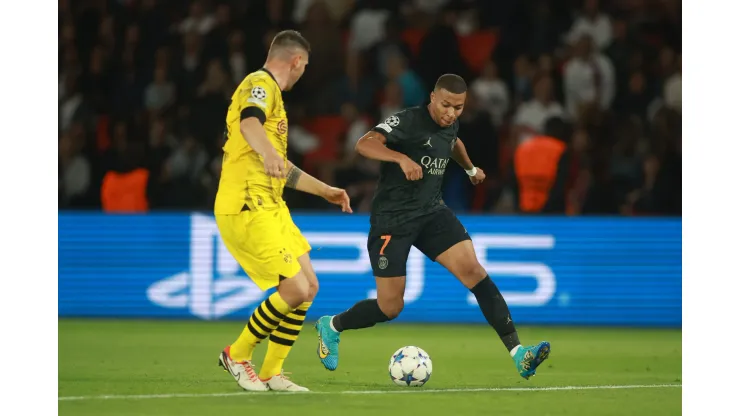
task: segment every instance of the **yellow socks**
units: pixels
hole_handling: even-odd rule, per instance
[[[268,379],[280,373],[284,362],[298,337],[308,310],[312,303],[310,302],[304,302],[282,320],[276,330],[271,333],[264,362],[259,373],[259,377],[264,380]]]
[[[235,361],[246,361],[251,360],[255,348],[258,343],[272,333],[278,326],[284,320],[295,315],[290,312],[293,310],[280,296],[278,292],[275,292],[262,302],[252,315],[248,323],[239,337],[231,346],[230,352],[231,358]],[[302,311],[303,315],[300,320],[301,325],[305,316],[305,311]],[[273,344],[271,337],[270,346]]]

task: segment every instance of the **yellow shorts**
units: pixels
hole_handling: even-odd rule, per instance
[[[294,277],[301,269],[297,258],[310,251],[311,246],[294,223],[287,207],[281,207],[273,210],[249,210],[233,215],[216,215],[215,219],[225,246],[255,284],[263,290],[269,289],[277,286],[282,279]]]

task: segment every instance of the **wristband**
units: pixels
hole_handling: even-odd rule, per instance
[[[472,177],[476,175],[477,171],[477,168],[474,166],[473,168],[469,170],[465,170],[468,176]]]

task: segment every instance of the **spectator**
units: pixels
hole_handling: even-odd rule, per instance
[[[162,197],[159,201],[160,206],[167,207],[187,206],[200,207],[204,200],[204,194],[206,181],[204,177],[206,168],[209,161],[208,156],[203,147],[193,135],[187,135],[181,144],[164,163]]]
[[[484,67],[480,77],[476,78],[471,85],[471,94],[480,104],[483,109],[489,113],[492,121],[497,126],[501,126],[509,109],[510,102],[509,93],[506,84],[499,77],[497,65],[490,59]]]
[[[397,82],[389,81],[384,88],[384,95],[380,107],[380,120],[384,120],[399,111],[403,109],[403,91],[401,87]]]
[[[593,44],[591,38],[587,35],[583,35],[578,41],[575,47],[575,56],[566,63],[564,70],[564,82],[566,105],[570,116],[577,118],[583,106],[594,105],[603,110],[609,109],[614,98],[616,85],[615,80],[614,67],[607,57],[599,52],[593,50]]]
[[[664,174],[660,174],[664,172],[659,156],[655,154],[651,154],[643,161],[642,178],[641,186],[630,193],[627,197],[625,210],[630,214],[634,213],[646,215],[659,215],[674,214],[671,204],[671,198],[670,179]]]
[[[513,88],[515,105],[519,106],[522,102],[527,101],[531,98],[532,92],[533,79],[536,71],[527,55],[521,55],[514,61]]]
[[[611,44],[612,38],[612,27],[610,17],[604,13],[600,11],[599,0],[585,0],[583,10],[578,16],[572,26],[567,36],[567,40],[572,44],[577,43],[585,34],[594,40],[595,47],[600,50],[607,48]]]
[[[352,5],[353,0],[296,0],[292,15],[293,22],[300,25],[304,23],[311,7],[318,1],[322,1],[326,3],[328,11],[331,13],[332,20],[338,21],[344,17]]]
[[[428,93],[424,88],[420,79],[412,70],[408,68],[405,58],[399,54],[395,54],[388,57],[386,71],[389,80],[397,83],[401,87],[403,99],[402,106],[407,107],[419,105],[426,99]]]
[[[248,64],[246,56],[244,52],[244,32],[235,29],[229,36],[228,49],[228,61],[233,85],[238,85],[248,73]]]
[[[399,55],[405,58],[405,62],[408,63],[412,61],[413,57],[409,46],[405,43],[401,37],[401,29],[402,23],[398,17],[391,17],[386,20],[384,37],[370,50],[368,55],[372,58],[375,71],[380,77],[390,77],[387,72],[389,59],[394,56]]]
[[[370,126],[366,119],[358,112],[356,107],[350,103],[344,103],[341,108],[341,113],[348,127],[342,153],[342,159],[331,168],[334,172],[334,182],[341,187],[345,187],[350,197],[354,201],[353,206],[357,212],[369,212],[380,168],[380,162],[368,159],[355,152],[356,142],[369,131]]]
[[[59,142],[59,203],[60,207],[79,207],[85,205],[85,200],[91,184],[91,168],[90,163],[87,159],[81,152],[81,145],[78,139],[73,138],[68,134],[63,134]]]
[[[349,40],[348,48],[350,53],[359,53],[368,50],[383,39],[384,35],[385,21],[390,17],[390,12],[382,8],[377,0],[369,0],[365,2],[365,7],[361,9],[352,17],[350,25]]]
[[[561,104],[553,100],[552,81],[549,76],[542,76],[536,80],[535,87],[535,97],[519,106],[514,117],[514,136],[520,143],[532,136],[543,133],[545,122],[552,117],[565,117],[565,111]]]
[[[562,103],[564,99],[562,79],[560,68],[556,66],[557,64],[553,55],[549,54],[541,54],[537,59],[535,73],[540,76],[549,76],[553,85],[553,99],[558,102]]]
[[[451,10],[445,10],[437,19],[436,23],[425,35],[421,40],[415,70],[424,83],[426,90],[431,91],[440,75],[446,73],[455,73],[467,79],[469,75],[467,66],[463,60],[460,50],[458,37],[455,31],[456,13]]]
[[[345,154],[354,153],[354,148],[358,140],[368,132],[371,126],[368,122],[369,118],[359,113],[358,109],[351,103],[344,103],[341,108],[341,113],[347,125],[347,133],[345,143]]]
[[[308,153],[319,148],[320,144],[320,139],[314,134],[306,129],[304,125],[307,119],[306,110],[304,106],[300,105],[296,105],[290,110],[291,124],[288,133],[288,146],[289,158],[293,163],[302,164],[303,157]]]
[[[78,79],[76,75],[72,74],[68,74],[65,79],[65,95],[60,102],[59,117],[59,128],[62,132],[67,131],[73,122],[87,119],[90,115],[90,109],[78,85]]]
[[[480,185],[492,184],[496,181],[498,174],[499,146],[497,133],[491,121],[490,115],[481,105],[475,94],[470,94],[467,98],[464,111],[459,118],[459,128],[458,135],[464,143],[467,152],[476,166],[484,170],[487,176],[486,183]],[[456,163],[449,163],[445,174],[443,192],[447,204],[452,209],[458,211],[466,211],[471,209],[472,197],[475,189],[464,170]]]
[[[161,112],[174,103],[175,99],[175,84],[168,80],[167,71],[163,68],[157,68],[154,72],[154,81],[148,85],[145,91],[145,107],[150,111],[157,113]]]
[[[571,135],[569,127],[562,118],[553,117],[546,120],[542,135],[536,136],[530,140],[517,146],[511,172],[509,188],[513,195],[513,202],[518,212],[533,214],[537,213],[562,214],[566,213],[567,182],[569,174],[572,149],[569,145]]]
[[[375,84],[372,79],[364,76],[364,62],[359,54],[349,53],[347,57],[344,76],[338,80],[335,86],[333,112],[338,113],[342,103],[350,102],[354,104],[360,112],[365,112],[369,111],[374,98],[375,88]]]
[[[640,72],[634,72],[629,79],[626,92],[621,100],[616,103],[615,109],[625,116],[633,115],[638,117],[644,122],[647,120],[648,108],[654,96],[647,90],[647,81],[645,75]]]
[[[190,119],[191,133],[195,135],[199,142],[204,145],[219,133],[223,132],[224,118],[235,86],[224,69],[221,60],[213,59],[208,63],[206,76],[198,87],[192,105],[194,113]]]
[[[616,88],[616,100],[621,100],[627,88],[629,77],[632,72],[643,70],[641,63],[636,62],[639,60],[637,54],[633,60],[632,56],[635,51],[634,45],[628,36],[627,23],[623,20],[615,20],[613,27],[613,38],[612,42],[605,51],[605,54],[614,65],[615,70]],[[635,65],[630,65],[632,59]]]
[[[681,113],[681,85],[682,81],[681,64],[681,57],[679,54],[677,61],[677,71],[667,79],[664,85],[663,92],[663,99],[667,107]]]
[[[187,100],[191,99],[195,93],[195,89],[202,75],[203,68],[202,64],[203,56],[202,41],[197,32],[188,32],[183,37],[183,46],[181,63],[180,82],[179,90],[183,94],[183,98]]]
[[[134,51],[126,48],[123,52],[121,66],[118,73],[114,76],[115,80],[115,85],[111,102],[113,116],[125,116],[130,114],[141,108],[143,104],[143,95],[146,85],[140,72],[136,69]]]
[[[101,190],[101,204],[104,211],[109,212],[147,212],[150,206],[150,197],[153,192],[149,171],[145,167],[145,153],[143,143],[137,141],[129,142],[126,137],[126,124],[119,124],[116,139],[115,158],[114,163],[108,166],[102,179]]]
[[[308,9],[303,29],[301,33],[310,43],[312,47],[310,60],[300,84],[306,87],[309,97],[317,97],[320,93],[323,86],[338,78],[342,72],[342,63],[344,59],[341,31],[331,15],[325,0],[315,0]]]
[[[192,135],[188,135],[183,142],[172,154],[166,161],[167,171],[167,177],[171,180],[175,180],[184,179],[196,182],[200,175],[208,160],[207,155],[202,147]]]
[[[198,0],[191,2],[188,17],[181,22],[178,29],[181,34],[186,34],[194,31],[200,35],[206,35],[216,26],[217,21],[214,15],[206,12],[205,8],[202,2]]]
[[[553,52],[558,47],[559,27],[559,21],[555,17],[553,13],[553,7],[557,9],[557,5],[552,5],[553,1],[538,1],[534,7],[534,17],[531,22],[530,38],[529,43],[529,52],[536,56]]]

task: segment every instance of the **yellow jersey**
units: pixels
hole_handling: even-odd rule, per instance
[[[287,162],[287,141],[288,123],[280,88],[271,73],[263,68],[246,76],[234,92],[226,117],[226,142],[223,148],[224,152],[219,186],[215,201],[214,214],[238,214],[246,204],[251,210],[285,205],[282,196],[286,178],[271,178],[264,170],[263,158],[251,148],[241,133],[240,128],[241,119],[256,116],[262,123],[269,141]]]

